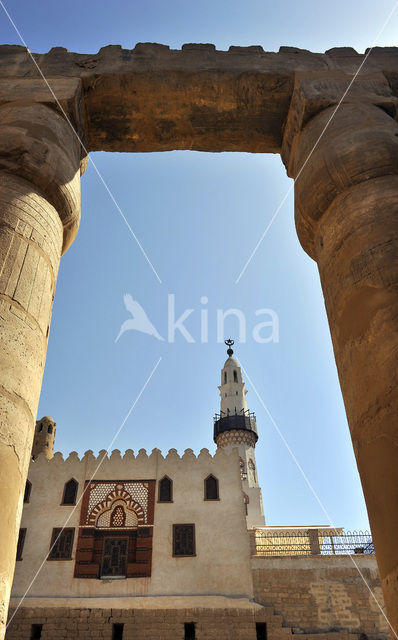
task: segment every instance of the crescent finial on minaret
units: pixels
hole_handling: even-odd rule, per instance
[[[234,340],[230,339],[228,339],[224,341],[225,345],[229,347],[227,350],[227,352],[228,356],[232,356],[233,354],[234,353],[232,348],[231,348],[234,344]]]

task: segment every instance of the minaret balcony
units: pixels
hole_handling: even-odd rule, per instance
[[[257,442],[258,437],[255,414],[251,412],[242,410],[240,413],[227,413],[221,412],[220,414],[216,414],[214,418],[214,441],[216,442],[218,435],[226,431],[237,430],[249,431],[253,433]]]

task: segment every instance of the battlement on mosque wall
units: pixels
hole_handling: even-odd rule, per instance
[[[239,458],[237,450],[227,452],[221,449],[216,451],[213,456],[205,447],[196,456],[192,449],[187,449],[180,455],[176,449],[171,449],[165,454],[155,447],[151,452],[141,449],[136,453],[130,448],[123,453],[117,449],[110,452],[101,449],[96,456],[92,450],[86,451],[80,458],[76,451],[72,451],[65,459],[61,452],[56,452],[52,458],[48,460],[44,453],[40,453],[30,464],[29,477],[43,474],[47,476],[55,474],[59,477],[68,474],[78,475],[87,479],[97,477],[123,478],[121,477],[148,478],[157,479],[160,473],[166,473],[176,471],[180,473],[197,472],[213,470],[221,474],[232,473],[239,479]]]
[[[72,462],[79,461],[83,462],[95,460],[99,462],[103,460],[128,461],[138,461],[151,460],[152,458],[168,460],[177,460],[188,461],[220,458],[231,455],[219,449],[212,455],[207,448],[202,448],[197,456],[192,449],[188,448],[180,455],[176,449],[172,448],[164,455],[160,449],[154,448],[149,454],[146,449],[141,448],[136,454],[132,449],[125,450],[124,455],[119,449],[115,449],[110,452],[104,449],[99,451],[97,457],[92,450],[87,450],[80,458],[78,452],[74,451],[70,452],[66,458],[61,452],[55,452],[53,456],[49,461],[43,453],[38,454],[34,461],[36,464],[42,462]]]

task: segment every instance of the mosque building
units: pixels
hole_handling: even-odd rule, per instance
[[[197,456],[188,448],[181,457],[174,448],[164,455],[158,450],[137,452],[100,451],[96,458],[90,450],[80,459],[74,451],[64,460],[61,453],[53,453],[56,424],[49,416],[37,421],[23,508],[6,640],[78,640],[96,638],[112,640],[277,640],[297,635],[304,640],[385,640],[389,638],[375,556],[369,535],[349,541],[341,530],[328,527],[276,527],[266,526],[255,455],[258,436],[256,417],[247,408],[245,383],[237,360],[233,356],[232,341],[226,341],[228,349],[220,380],[220,410],[214,419],[215,455],[203,448]]]

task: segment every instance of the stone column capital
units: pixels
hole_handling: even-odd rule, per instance
[[[341,106],[349,104],[376,106],[383,110],[394,119],[398,114],[398,98],[393,93],[387,78],[381,71],[366,71],[366,62],[364,67],[355,79],[346,95],[345,94],[353,78],[352,74],[328,69],[324,71],[304,72],[296,72],[293,92],[283,134],[281,156],[286,168],[289,177],[296,178],[298,169],[295,162],[296,145],[301,134],[311,120],[323,111],[331,107],[336,107],[344,95]],[[333,114],[331,109],[329,117]]]
[[[317,237],[320,221],[327,213],[332,203],[349,189],[380,177],[397,175],[398,169],[398,124],[396,118],[398,99],[392,93],[389,83],[381,72],[358,75],[343,101],[339,103],[352,77],[337,71],[332,78],[318,72],[310,74],[298,74],[285,129],[283,144],[283,159],[288,168],[289,175],[295,179],[295,218],[298,237],[304,249],[313,259],[318,260],[319,247]]]
[[[63,78],[51,79],[52,93],[42,78],[12,79],[0,79],[0,172],[16,175],[34,184],[57,211],[63,224],[64,234],[62,253],[66,251],[73,241],[78,229],[80,218],[80,174],[84,171],[86,164],[86,154],[80,142],[84,143],[84,122],[83,118],[81,80],[74,78]]]

